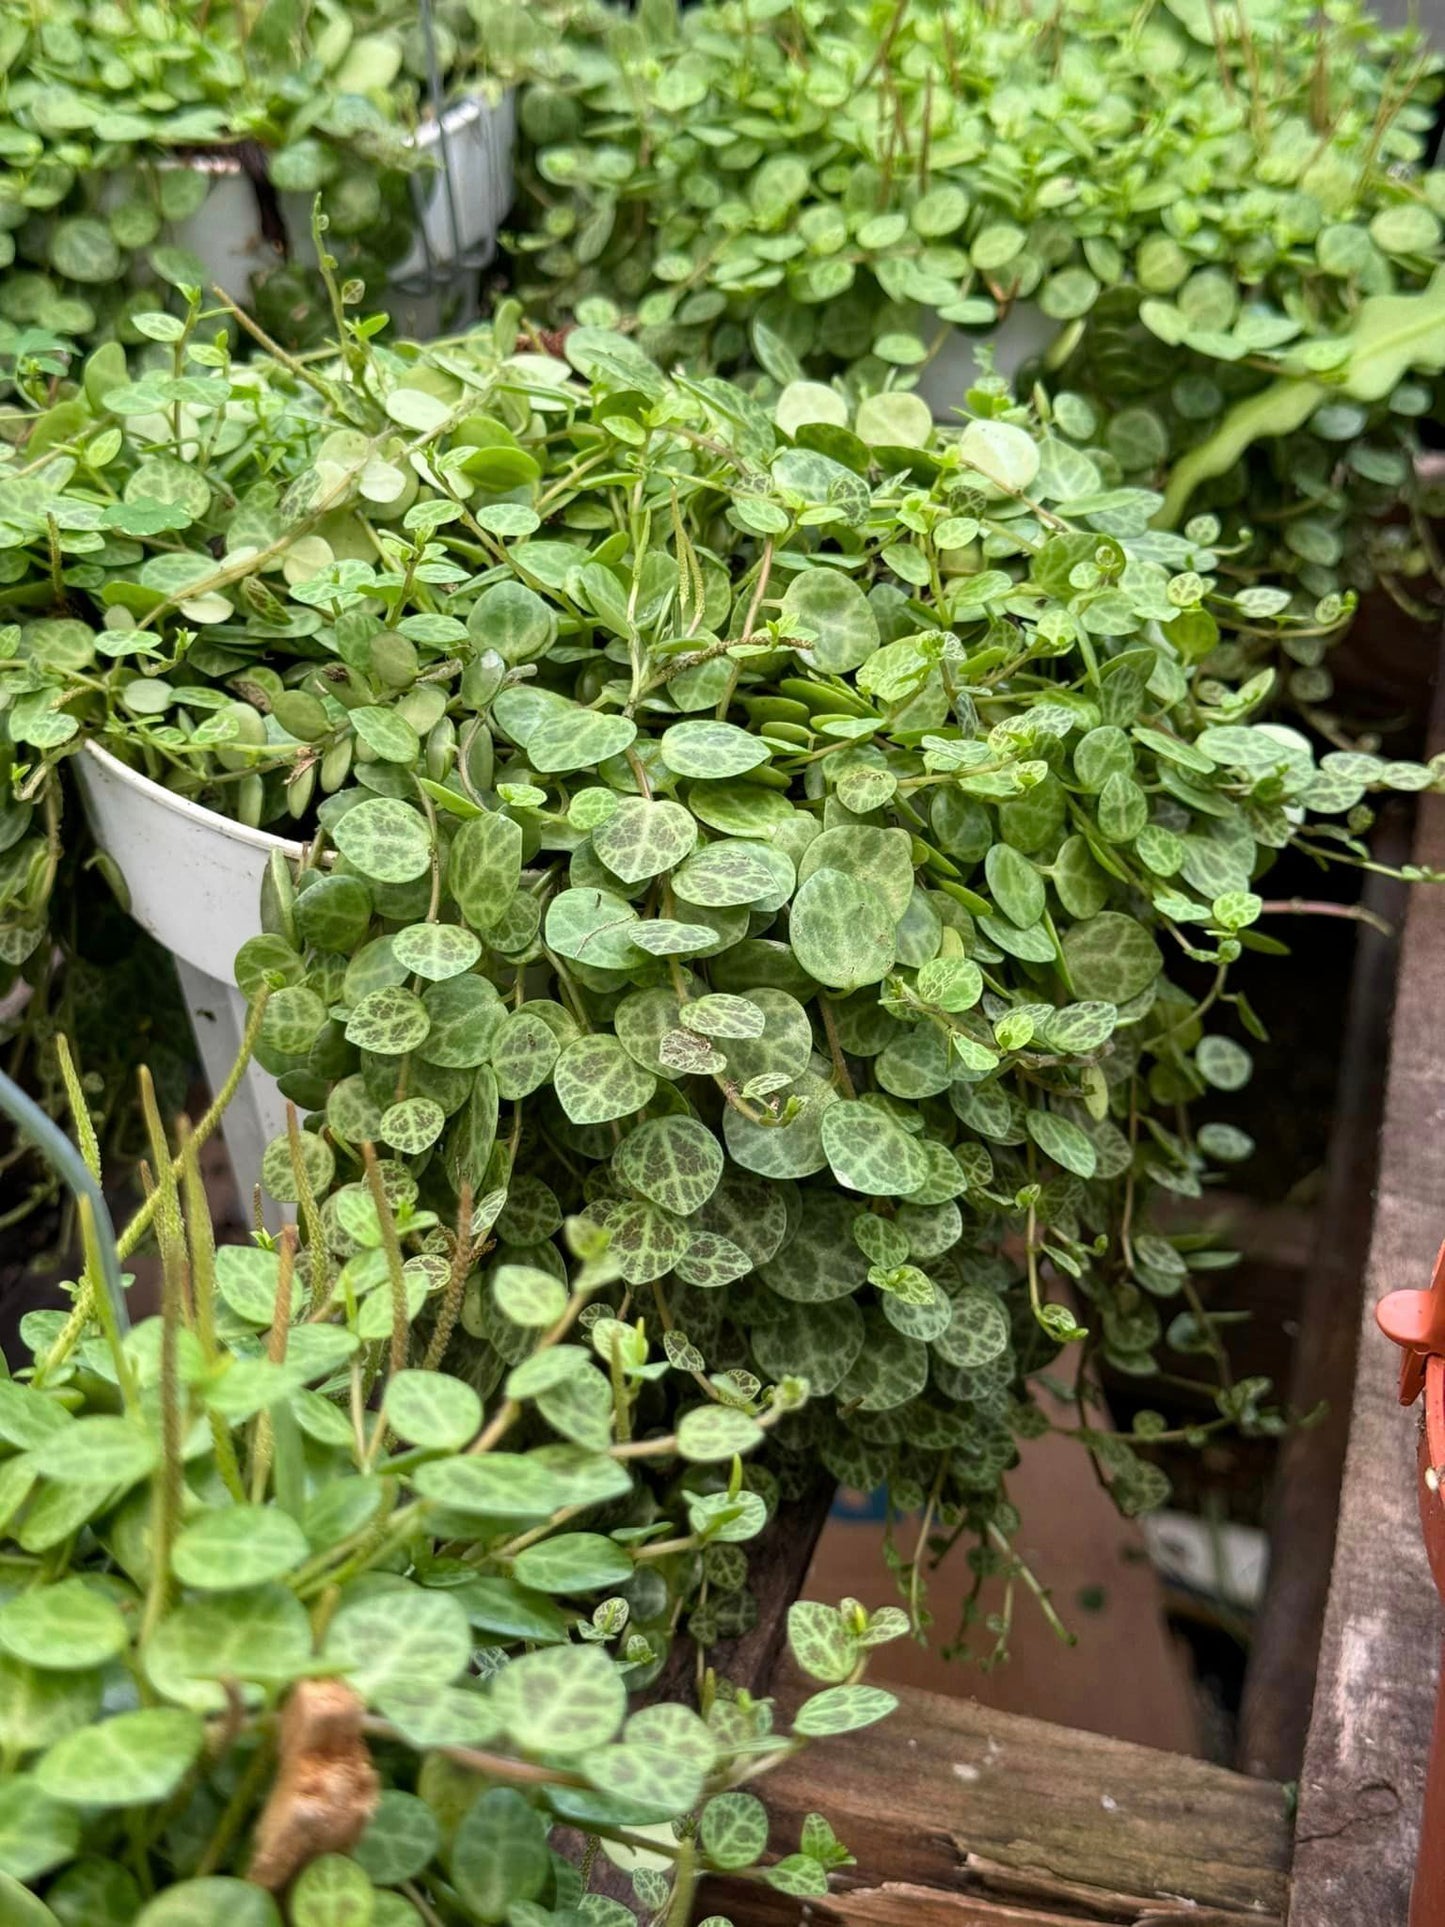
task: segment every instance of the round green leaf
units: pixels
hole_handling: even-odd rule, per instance
[[[831,989],[847,991],[880,981],[893,966],[895,955],[895,921],[877,890],[838,870],[825,867],[813,871],[800,885],[791,910],[790,935],[795,958],[808,974]]]
[[[1044,912],[1046,894],[1043,879],[1027,858],[1009,844],[997,843],[989,849],[985,867],[989,889],[1000,908],[1014,925],[1025,928],[1035,924]]]
[[[563,1533],[524,1549],[517,1557],[512,1571],[520,1583],[542,1593],[573,1594],[615,1589],[632,1579],[632,1561],[611,1539],[596,1533]]]
[[[372,1927],[375,1909],[375,1893],[370,1879],[358,1861],[333,1853],[314,1858],[302,1869],[290,1891],[288,1905],[292,1927]]]
[[[752,1450],[763,1440],[763,1431],[756,1421],[737,1408],[719,1404],[710,1404],[693,1409],[682,1416],[677,1427],[678,1449],[682,1457],[693,1462],[706,1463],[721,1461]]]
[[[672,877],[673,894],[685,905],[718,908],[752,905],[775,896],[779,879],[774,863],[780,858],[787,867],[783,879],[782,899],[791,893],[793,874],[791,865],[781,852],[770,851],[766,845],[752,845],[740,840],[728,840],[707,845],[688,858]]]
[[[60,1927],[57,1915],[36,1895],[7,1873],[0,1871],[0,1907],[7,1927]]]
[[[312,1664],[312,1635],[306,1612],[293,1593],[281,1585],[264,1585],[240,1594],[227,1593],[185,1601],[162,1619],[145,1651],[146,1672],[162,1696],[191,1710],[208,1714],[223,1711],[228,1701],[219,1682],[225,1679],[271,1686],[283,1684],[307,1672]]]
[[[1162,953],[1146,929],[1134,919],[1114,911],[1104,911],[1072,925],[1063,936],[1063,956],[1074,991],[1081,999],[1107,1001],[1121,1006],[1146,989],[1163,967]]]
[[[71,1807],[49,1797],[31,1778],[15,1776],[0,1784],[0,1873],[28,1884],[75,1856],[80,1840],[80,1818]],[[7,1919],[3,1897],[0,1893],[0,1919]]]
[[[248,1881],[220,1876],[211,1876],[181,1882],[158,1895],[145,1906],[135,1920],[135,1927],[223,1927],[281,1927],[281,1917],[274,1900],[267,1892]]]
[[[1029,1135],[1047,1157],[1075,1175],[1086,1179],[1094,1177],[1097,1165],[1097,1153],[1091,1140],[1078,1125],[1051,1112],[1030,1109],[1027,1121]]]
[[[59,1483],[120,1486],[147,1476],[157,1465],[160,1454],[158,1441],[138,1423],[128,1418],[98,1415],[81,1417],[44,1437],[31,1451],[30,1462],[36,1472]]]
[[[812,568],[795,575],[784,596],[782,606],[794,627],[805,637],[813,637],[811,646],[802,651],[810,665],[821,674],[837,675],[858,668],[878,648],[880,639],[877,619],[863,591],[852,578],[834,569]]]
[[[576,1757],[607,1744],[613,1738],[626,1712],[627,1696],[623,1678],[604,1647],[570,1644],[519,1655],[508,1663],[493,1681],[492,1702],[513,1742],[530,1753]]]
[[[344,1602],[330,1625],[323,1654],[326,1664],[347,1675],[361,1692],[371,1697],[395,1685],[426,1681],[448,1684],[464,1671],[471,1657],[471,1640],[465,1612],[459,1601],[448,1592],[430,1591],[408,1584]]]
[[[426,1008],[418,997],[406,989],[392,986],[380,988],[367,993],[353,1009],[346,1022],[345,1034],[348,1041],[367,1051],[389,1056],[401,1056],[414,1049],[426,1039],[432,1024]]]
[[[123,1713],[73,1733],[56,1742],[39,1760],[34,1773],[40,1789],[55,1800],[88,1807],[121,1807],[162,1802],[170,1796],[200,1754],[204,1739],[204,1724],[196,1715],[179,1710],[162,1708]]]
[[[542,1016],[524,1007],[508,1014],[498,1028],[492,1043],[491,1064],[500,1097],[510,1102],[523,1099],[549,1081],[560,1050],[557,1034]]]
[[[440,1846],[440,1830],[431,1808],[420,1798],[393,1787],[384,1791],[362,1837],[352,1850],[355,1860],[377,1886],[396,1886],[419,1875],[427,1867]]]
[[[546,773],[560,773],[594,768],[610,757],[620,755],[636,741],[637,727],[629,718],[586,710],[570,703],[564,710],[547,716],[528,736],[526,745],[528,758],[535,770]]]
[[[646,1107],[656,1088],[656,1080],[632,1058],[614,1036],[598,1033],[573,1040],[559,1055],[552,1078],[557,1098],[569,1118],[576,1124],[598,1124],[629,1116]]]
[[[569,1298],[567,1286],[552,1274],[537,1267],[520,1264],[503,1264],[497,1268],[492,1287],[496,1303],[506,1317],[523,1326],[545,1328],[554,1324],[566,1309]]]
[[[717,1795],[705,1805],[700,1820],[700,1840],[708,1862],[720,1871],[736,1871],[754,1865],[766,1850],[768,1835],[768,1816],[762,1802],[753,1795],[741,1792],[731,1792]]]
[[[394,798],[380,797],[365,800],[345,812],[332,827],[332,838],[342,855],[364,876],[380,883],[406,883],[423,875],[430,866],[432,845],[425,819],[408,805]]]
[[[574,1501],[567,1482],[535,1455],[492,1452],[480,1456],[436,1461],[417,1468],[411,1480],[421,1494],[453,1510],[488,1518],[527,1520],[543,1519]]]
[[[262,1159],[262,1182],[270,1196],[280,1202],[298,1203],[300,1193],[288,1134],[273,1139],[267,1146]],[[329,1143],[315,1131],[302,1130],[299,1134],[301,1164],[313,1197],[323,1197],[330,1188],[335,1171],[335,1158]]]
[[[643,881],[672,869],[689,856],[697,841],[697,826],[689,812],[676,803],[623,796],[612,815],[592,830],[592,845],[598,857],[615,876],[629,884]]]
[[[418,1156],[429,1148],[439,1137],[445,1125],[446,1117],[442,1107],[432,1100],[424,1098],[409,1098],[389,1107],[382,1115],[378,1134],[386,1144],[408,1156]]]
[[[462,1901],[478,1921],[499,1922],[508,1917],[510,1910],[540,1894],[552,1871],[546,1825],[540,1813],[514,1789],[499,1787],[481,1793],[464,1815],[453,1839],[450,1855],[451,1880]]]
[[[397,960],[407,970],[430,981],[442,981],[470,970],[481,954],[482,944],[472,931],[453,924],[423,923],[406,927],[392,935],[392,950]]]
[[[291,1571],[307,1558],[310,1550],[304,1533],[290,1515],[278,1509],[253,1505],[239,1505],[204,1513],[177,1535],[172,1551],[171,1568],[183,1583],[203,1591],[222,1592],[257,1586]]]
[[[638,956],[630,937],[638,922],[638,912],[625,900],[605,890],[590,888],[570,888],[559,893],[548,906],[544,923],[547,946],[565,958],[602,968],[632,969]]]
[[[488,1060],[493,1040],[505,1017],[505,1007],[491,983],[482,976],[470,973],[429,985],[420,998],[428,1023],[427,1035],[414,1047],[423,1062],[445,1069],[476,1069]]]
[[[667,768],[679,776],[715,780],[743,775],[769,761],[771,753],[766,743],[733,725],[719,721],[689,720],[671,725],[661,736],[660,751]]]
[[[129,1638],[126,1621],[113,1601],[87,1586],[79,1577],[72,1577],[55,1584],[20,1593],[0,1608],[0,1646],[18,1659],[38,1667],[60,1670],[86,1669],[102,1665],[125,1647]]]
[[[361,705],[349,710],[349,721],[357,736],[381,761],[411,767],[417,760],[421,751],[421,743],[413,726],[394,709],[373,705]]]
[[[613,1160],[618,1175],[647,1199],[678,1215],[687,1216],[700,1209],[714,1193],[724,1168],[724,1154],[712,1132],[694,1118],[668,1117],[648,1121],[624,1138]]]
[[[385,1398],[385,1418],[397,1435],[411,1444],[434,1450],[461,1450],[476,1436],[482,1421],[482,1402],[473,1388],[459,1379],[433,1371],[410,1369],[395,1373],[388,1382]]]
[[[823,1168],[827,1162],[821,1135],[821,1122],[828,1108],[840,1100],[832,1085],[809,1071],[794,1080],[785,1095],[798,1100],[797,1112],[785,1123],[755,1122],[730,1105],[723,1113],[723,1129],[726,1148],[733,1160],[745,1170],[773,1180],[805,1177]]]
[[[517,892],[521,874],[523,839],[522,827],[507,815],[493,812],[466,821],[452,840],[447,861],[447,884],[464,919],[476,930],[490,931],[502,922]]]
[[[847,1189],[873,1196],[906,1196],[920,1189],[928,1177],[928,1166],[917,1143],[883,1109],[863,1102],[845,1101],[832,1105],[824,1112],[821,1122],[822,1145],[836,1181]]]
[[[1003,1302],[985,1287],[969,1287],[954,1296],[948,1327],[933,1340],[933,1348],[947,1363],[965,1369],[976,1368],[990,1363],[1007,1352],[1010,1340],[1008,1314]]]
[[[793,1719],[794,1730],[810,1737],[825,1737],[861,1729],[885,1717],[897,1707],[897,1697],[881,1688],[864,1685],[842,1685],[829,1688],[805,1701]]]

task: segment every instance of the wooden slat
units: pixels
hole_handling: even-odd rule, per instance
[[[1301,1770],[1326,1607],[1346,1450],[1384,1098],[1380,1067],[1387,1053],[1407,887],[1391,878],[1370,875],[1361,901],[1393,928],[1390,935],[1363,923],[1358,929],[1322,1199],[1313,1217],[1315,1231],[1301,1295],[1289,1399],[1296,1412],[1325,1407],[1322,1421],[1285,1437],[1273,1476],[1269,1511],[1270,1557],[1267,1589],[1254,1631],[1241,1711],[1238,1765],[1246,1772],[1281,1781],[1296,1780]],[[1409,856],[1408,819],[1403,812],[1384,819],[1372,844],[1379,862],[1398,865]]]
[[[1289,1856],[1289,1821],[1283,1789],[1194,1760],[980,1707],[969,1701],[904,1690],[898,1712],[874,1728],[839,1741],[818,1743],[760,1784],[772,1815],[774,1847],[787,1852],[807,1811],[823,1811],[857,1859],[825,1901],[809,1902],[813,1922],[879,1923],[879,1927],[1053,1927],[1062,1920],[1129,1923],[1187,1921],[1198,1927],[1213,1914],[1275,1924],[1282,1918]],[[798,1921],[798,1904],[758,1888],[720,1885],[700,1911],[728,1910],[749,1926]],[[791,1683],[779,1695],[788,1704],[798,1696]]]
[[[1291,1927],[1403,1927],[1406,1919],[1436,1681],[1441,1615],[1426,1561],[1414,1500],[1417,1414],[1400,1409],[1396,1397],[1398,1357],[1375,1329],[1372,1307],[1391,1288],[1426,1284],[1445,1227],[1445,887],[1414,889],[1404,935],[1388,1078],[1377,1204],[1370,1250],[1350,1434],[1329,1602],[1300,1792]],[[1445,798],[1421,803],[1415,859],[1445,867]],[[1437,698],[1431,743],[1445,744],[1445,705]]]
[[[1029,1905],[966,1894],[948,1894],[907,1883],[888,1883],[878,1889],[830,1895],[827,1900],[810,1902],[802,1919],[811,1927],[1268,1927],[1268,1916],[1178,1907],[1125,1914],[1070,1910],[1066,1915]],[[800,1917],[799,1904],[755,1885],[734,1881],[717,1885],[713,1898],[740,1927],[796,1927]]]

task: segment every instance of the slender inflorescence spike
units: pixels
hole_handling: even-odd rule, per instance
[[[406,1367],[409,1343],[409,1327],[404,1270],[404,1260],[390,1203],[386,1194],[374,1146],[366,1142],[362,1147],[367,1183],[377,1214],[384,1251],[387,1259],[393,1312],[391,1346],[389,1366],[392,1375]]]
[[[55,1046],[77,1142],[87,1168],[98,1183],[102,1174],[100,1149],[89,1107],[86,1101],[81,1081],[74,1062],[68,1040],[62,1033],[56,1037]]]
[[[451,1262],[451,1271],[423,1364],[425,1370],[438,1370],[445,1355],[461,1311],[472,1254],[471,1224],[473,1205],[471,1181],[463,1178],[459,1189],[457,1223]]]

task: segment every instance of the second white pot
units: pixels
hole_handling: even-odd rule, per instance
[[[233,959],[243,943],[260,932],[260,885],[273,850],[297,861],[303,853],[301,844],[236,823],[177,795],[126,766],[98,744],[88,743],[75,763],[92,830],[125,881],[132,917],[173,955],[206,1077],[213,1090],[222,1083],[239,1052],[248,1006],[233,982]],[[248,1216],[266,1144],[286,1130],[286,1104],[273,1077],[252,1062],[221,1124],[244,1214]],[[276,1205],[266,1207],[279,1223]]]
[[[479,94],[459,101],[440,118],[420,125],[412,143],[426,165],[412,177],[418,230],[411,251],[390,273],[390,307],[396,334],[426,338],[441,323],[441,293],[466,269],[479,269],[490,260],[513,197],[514,97],[509,91],[495,101]],[[198,212],[171,227],[168,238],[201,260],[209,280],[240,304],[250,300],[252,276],[277,267],[278,255],[262,233],[254,185],[233,155],[221,152],[185,163],[210,180],[205,200]],[[278,203],[295,261],[314,264],[311,230],[312,196],[282,192]],[[447,312],[446,325],[464,325],[475,316]]]
[[[916,392],[927,402],[936,421],[951,422],[964,410],[966,393],[984,371],[977,350],[986,347],[993,349],[993,370],[1014,384],[1022,366],[1044,353],[1059,334],[1061,324],[1047,317],[1034,303],[1018,302],[994,329],[976,334],[955,326],[921,373]]]

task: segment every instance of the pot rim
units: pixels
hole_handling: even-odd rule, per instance
[[[150,803],[180,817],[194,828],[269,854],[278,850],[292,860],[299,860],[305,855],[305,846],[298,841],[243,824],[180,796],[125,764],[92,738],[82,745],[82,754],[89,756],[105,774],[124,784]]]
[[[479,91],[460,96],[438,119],[434,117],[424,119],[404,137],[407,144],[425,150],[435,146],[442,137],[459,134],[484,115],[499,110],[506,96],[493,100],[484,92]],[[160,165],[183,168],[204,174],[228,178],[241,177],[245,171],[239,161],[225,144],[210,152],[194,154],[184,159],[169,157],[161,160]]]

